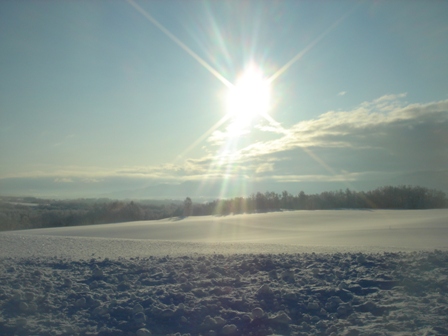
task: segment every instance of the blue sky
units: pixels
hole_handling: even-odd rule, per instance
[[[223,197],[250,192],[249,184],[276,191],[313,192],[343,188],[368,189],[388,184],[420,185],[448,191],[448,3],[441,1],[327,1],[168,1],[1,1],[0,9],[0,194],[64,197],[102,195],[107,193],[149,187],[160,184],[188,184],[192,189],[183,191],[200,196],[205,184],[213,184],[217,193]],[[228,114],[227,97],[230,89],[217,76],[235,85],[251,65],[269,81],[270,98],[267,114],[254,116],[244,128]],[[232,133],[232,126],[239,126],[239,134]],[[294,59],[283,73],[279,70]]]

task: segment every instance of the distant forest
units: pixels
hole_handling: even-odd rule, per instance
[[[445,193],[441,191],[422,187],[406,186],[385,186],[371,191],[363,192],[350,191],[350,189],[306,195],[303,191],[295,196],[284,190],[281,194],[273,192],[257,193],[250,196],[219,200],[203,203],[195,203],[188,197],[183,201],[122,201],[102,199],[52,200],[29,197],[0,197],[0,231],[50,227],[75,226],[145,220],[154,220],[173,217],[198,216],[213,215],[222,216],[245,213],[257,213],[287,210],[359,209],[425,209],[448,208],[448,200]]]

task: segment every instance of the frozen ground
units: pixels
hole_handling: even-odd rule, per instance
[[[400,211],[339,211],[305,211],[219,217],[194,217],[181,220],[169,220],[82,227],[9,232],[0,234],[0,335],[7,335],[161,335],[358,335],[448,335],[448,210]]]

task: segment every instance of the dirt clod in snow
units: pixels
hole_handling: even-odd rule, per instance
[[[12,335],[99,335],[188,335],[192,336],[221,335],[390,335],[397,333],[409,335],[446,335],[448,328],[448,252],[431,252],[356,254],[351,253],[258,255],[253,254],[170,256],[163,257],[78,260],[53,257],[31,258],[0,258],[0,335]]]

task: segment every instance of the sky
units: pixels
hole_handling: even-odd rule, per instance
[[[386,185],[416,185],[448,191],[448,1],[175,1],[57,1],[0,1],[0,195],[55,197],[186,197],[235,197],[261,191],[317,192],[342,189],[369,190]]]

